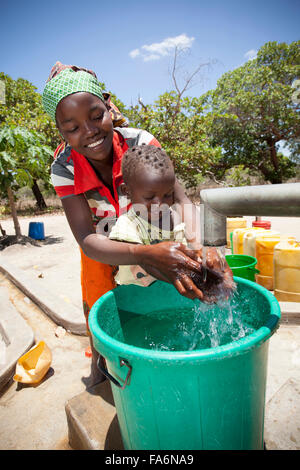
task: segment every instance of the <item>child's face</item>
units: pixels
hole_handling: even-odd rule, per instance
[[[168,169],[162,176],[159,172],[150,170],[146,171],[144,170],[137,170],[134,177],[134,181],[127,185],[127,193],[133,204],[137,204],[145,206],[147,213],[149,222],[154,222],[162,218],[164,213],[169,212],[169,208],[174,202],[174,196],[175,174],[173,169]]]
[[[69,95],[58,104],[56,114],[57,123],[60,131],[65,139],[75,151],[83,155],[92,161],[105,163],[110,161],[112,153],[113,127],[112,121],[109,113],[104,103],[96,96],[89,93],[82,92]]]

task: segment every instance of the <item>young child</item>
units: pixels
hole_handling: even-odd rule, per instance
[[[176,241],[186,245],[185,230],[185,224],[179,220],[179,216],[171,207],[174,203],[174,196],[175,174],[173,164],[165,151],[152,145],[144,145],[137,147],[133,147],[125,152],[122,162],[123,185],[122,190],[132,202],[132,206],[129,211],[118,218],[116,224],[112,227],[109,238],[113,240],[147,245],[154,244],[164,241]],[[157,280],[139,266],[120,265],[115,277],[117,284],[135,284],[146,286]]]
[[[179,213],[174,210],[174,196],[175,174],[173,164],[165,151],[158,147],[151,145],[141,145],[127,150],[122,160],[122,168],[123,180],[122,191],[130,198],[132,205],[128,212],[120,216],[111,230],[109,238],[113,240],[147,245],[151,245],[165,241],[173,241],[188,245],[185,233],[185,224],[181,220]],[[228,296],[232,289],[232,274],[229,268],[222,274],[214,270],[211,266],[206,265],[201,271],[190,273],[192,281],[203,291],[203,301],[210,303],[216,302],[221,296]],[[157,279],[149,274],[139,265],[120,265],[115,276],[116,284],[135,284],[146,287]]]

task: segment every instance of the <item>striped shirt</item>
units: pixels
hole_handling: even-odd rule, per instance
[[[120,215],[127,212],[131,204],[130,200],[121,193],[120,186],[123,181],[121,169],[121,164],[122,158],[127,149],[137,145],[145,144],[160,147],[159,143],[151,134],[146,131],[132,128],[115,128],[113,139],[113,161],[112,174],[113,192],[100,180],[89,161],[82,155],[77,152],[68,145],[62,144],[57,148],[54,154],[54,161],[51,167],[51,177],[52,183],[58,196],[62,199],[75,195],[84,194],[91,210],[94,224],[97,232],[108,236],[112,227]]]

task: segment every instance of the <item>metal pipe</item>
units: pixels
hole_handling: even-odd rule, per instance
[[[226,220],[227,216],[261,216],[300,217],[300,183],[290,183],[288,184],[265,185],[255,186],[246,186],[230,188],[221,188],[202,190],[200,196],[203,205],[201,223],[202,244],[206,246],[222,246],[226,245]]]

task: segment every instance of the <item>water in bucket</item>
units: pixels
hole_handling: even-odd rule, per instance
[[[222,345],[241,338],[255,331],[253,327],[247,324],[242,318],[239,295],[235,290],[229,291],[219,280],[214,278],[214,273],[205,269],[206,261],[206,250],[204,246],[203,251],[203,270],[196,284],[204,293],[212,295],[218,301],[212,305],[202,302],[194,304],[193,308],[183,309],[158,311],[145,317],[127,312],[120,312],[121,328],[116,334],[115,339],[122,341],[137,347],[155,350],[168,351],[188,351],[206,349]],[[221,270],[225,269],[225,250],[218,250],[221,262]],[[245,299],[243,312],[249,308],[249,299]],[[232,299],[228,300],[229,294]]]
[[[174,309],[159,311],[143,316],[124,311],[120,312],[121,329],[116,332],[114,338],[136,347],[164,351],[191,351],[217,347],[242,338],[254,332],[257,326],[252,314],[253,308],[250,298],[242,298],[243,307],[241,310],[241,301],[239,292],[235,292],[229,300],[221,300],[213,305],[198,303],[191,309],[178,309],[174,313]]]
[[[194,304],[193,308],[179,309],[174,313],[174,309],[159,311],[142,317],[138,315],[126,312],[120,313],[121,327],[114,338],[140,348],[165,351],[191,351],[217,347],[237,340],[255,331],[254,325],[247,323],[251,311],[250,298],[245,298],[242,302],[243,307],[242,311],[240,295],[234,288],[228,300],[229,292],[221,283],[212,282],[210,286],[210,280],[204,268],[204,276],[201,283],[198,287],[205,293],[211,293],[219,300],[212,305],[202,302]],[[225,268],[225,250],[221,250],[219,254]],[[206,252],[203,248],[203,265],[206,265]]]

